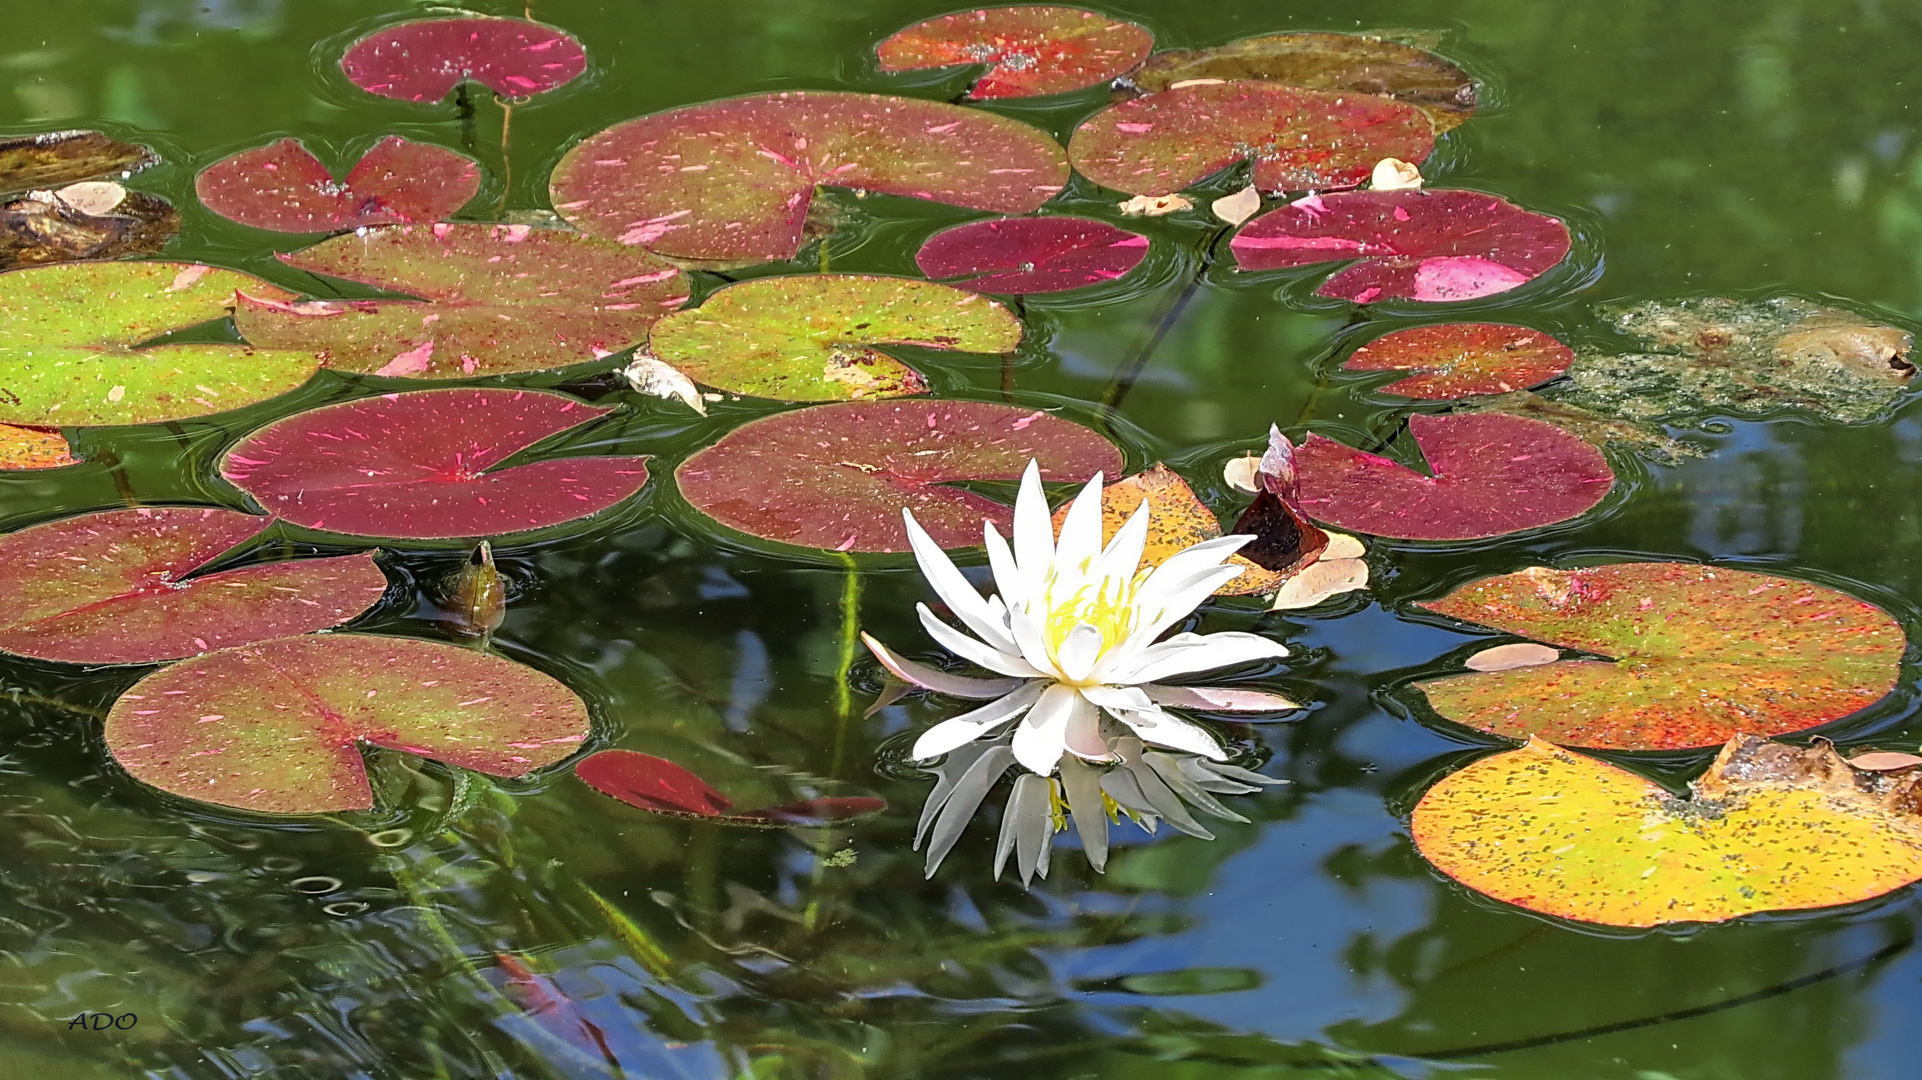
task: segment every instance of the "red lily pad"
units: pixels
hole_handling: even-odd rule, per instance
[[[519,777],[571,755],[590,734],[585,706],[573,692],[547,674],[502,658],[438,642],[351,634],[330,634],[285,638],[216,652],[172,665],[140,680],[113,704],[103,730],[110,753],[133,777],[153,787],[192,799],[263,813],[318,813],[365,809],[375,805],[360,750],[362,744],[397,750],[496,776]]]
[[[803,241],[803,226],[817,184],[933,200],[986,211],[1022,213],[1036,209],[1063,188],[1070,173],[1062,148],[1046,132],[1016,120],[947,103],[844,92],[792,91],[748,96],[689,106],[626,121],[590,137],[567,152],[553,172],[550,189],[555,209],[587,234],[647,248],[670,258],[742,265],[793,258]]]
[[[277,516],[307,528],[354,535],[416,539],[477,537],[544,528],[597,514],[634,495],[648,480],[644,457],[579,457],[543,460],[492,471],[495,465],[543,440],[610,412],[558,394],[508,389],[438,389],[365,398],[299,413],[255,431],[227,452],[221,463],[221,475]]]
[[[255,228],[292,233],[323,232],[377,225],[437,221],[459,210],[478,190],[481,172],[473,160],[446,148],[389,135],[375,144],[340,182],[298,139],[288,138],[224,158],[199,173],[195,181],[196,195],[213,213]]]
[[[666,759],[628,750],[605,750],[592,755],[575,764],[576,775],[595,790],[622,802],[650,812],[708,820],[724,824],[765,827],[780,826],[822,826],[856,819],[886,809],[886,801],[872,797],[850,796],[814,798],[788,804],[749,810],[735,809],[734,802],[692,772]]]
[[[1324,92],[1266,82],[1240,80],[1179,87],[1113,105],[1080,125],[1069,144],[1069,156],[1076,170],[1104,185],[1129,194],[1155,196],[1177,192],[1239,161],[1253,161],[1253,185],[1266,192],[1353,187],[1367,180],[1376,163],[1388,156],[1419,164],[1433,151],[1433,127],[1423,111],[1395,100],[1371,95]]]
[[[280,259],[295,268],[418,296],[426,300],[315,300],[294,302],[242,292],[235,322],[255,344],[312,352],[326,366],[380,375],[430,379],[459,378],[553,368],[595,360],[646,340],[650,326],[688,299],[687,276],[649,253],[560,231],[519,225],[437,224],[394,227],[343,235]]]
[[[1112,281],[1130,272],[1145,258],[1150,246],[1147,237],[1097,220],[1069,216],[992,219],[960,225],[937,232],[926,241],[916,255],[917,266],[928,278],[961,279],[953,283],[977,292],[1016,295],[1056,292]]]
[[[1574,361],[1574,351],[1554,337],[1532,329],[1501,324],[1461,323],[1410,328],[1387,334],[1356,350],[1342,367],[1347,370],[1416,370],[1417,374],[1379,388],[1381,393],[1426,400],[1447,400],[1474,395],[1506,393],[1535,386],[1563,374]]]
[[[1907,640],[1900,625],[1881,609],[1831,588],[1766,574],[1686,563],[1638,562],[1563,571],[1540,567],[1474,581],[1442,599],[1417,605],[1432,612],[1612,660],[1568,659],[1527,667],[1450,677],[1417,684],[1440,715],[1465,725],[1520,740],[1535,735],[1559,744],[1625,750],[1668,750],[1720,744],[1740,735],[1771,736],[1813,728],[1872,705],[1895,686]]]
[[[843,400],[925,393],[928,383],[914,368],[870,346],[889,343],[982,353],[1013,351],[1022,337],[1021,323],[1006,308],[973,292],[917,279],[862,275],[791,275],[759,278],[728,285],[711,295],[701,307],[663,319],[653,330],[650,352],[691,378],[722,390],[789,401]]]
[[[379,602],[388,582],[370,553],[254,564],[210,574],[195,573],[236,546],[261,534],[273,519],[205,506],[114,510],[59,519],[0,537],[0,647],[0,651],[41,659],[88,664],[152,663],[331,627],[359,616]]]
[[[22,427],[0,424],[0,470],[35,470],[61,467],[78,463],[79,459],[73,456],[70,445],[59,431],[50,429]]]
[[[55,264],[0,273],[0,423],[42,427],[153,423],[202,416],[238,408],[290,391],[311,378],[318,364],[313,355],[297,351],[257,349],[222,341],[141,346],[154,338],[227,316],[238,291],[275,299],[293,296],[258,278],[202,264],[124,261]]]
[[[895,33],[876,47],[881,70],[889,72],[984,63],[990,67],[967,94],[974,99],[1025,97],[1063,93],[1108,81],[1133,69],[1153,51],[1154,36],[1142,26],[1073,7],[1023,5],[978,9],[925,20]]]
[[[1426,476],[1387,458],[1356,450],[1319,435],[1312,435],[1295,451],[1304,508],[1314,519],[1348,530],[1389,538],[1424,540],[1462,540],[1510,534],[1574,518],[1602,501],[1615,477],[1598,449],[1548,422],[1497,413],[1456,415],[1414,415],[1409,420],[1410,430],[1433,472]]]
[[[728,527],[753,536],[799,546],[839,551],[900,552],[911,550],[900,512],[907,508],[942,547],[979,546],[984,518],[1007,531],[1013,508],[948,484],[960,480],[1017,480],[1031,458],[1038,462],[1043,480],[1084,482],[1097,472],[1117,474],[1124,464],[1120,450],[1097,432],[1041,411],[983,402],[905,399],[827,405],[771,415],[746,423],[684,461],[675,476],[687,502]]]
[[[1537,277],[1561,261],[1570,249],[1570,232],[1559,219],[1525,210],[1492,195],[1464,190],[1342,192],[1302,199],[1256,218],[1241,229],[1229,246],[1243,270],[1266,270],[1348,259],[1362,260],[1332,276],[1317,289],[1317,295],[1367,303],[1387,297],[1442,302],[1464,300],[1506,292]]]
[[[547,91],[571,81],[586,69],[586,55],[579,41],[555,28],[516,18],[462,17],[410,21],[387,26],[354,42],[344,53],[339,64],[351,83],[379,96],[414,102],[440,102],[463,81],[473,80],[506,97],[521,98]]]

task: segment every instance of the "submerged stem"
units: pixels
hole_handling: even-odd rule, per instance
[[[1208,237],[1194,272],[1181,291],[1165,301],[1155,318],[1153,328],[1118,370],[1104,392],[1101,403],[1104,412],[1110,415],[1117,413],[1123,401],[1164,339],[1198,291],[1202,278],[1213,263],[1215,248],[1232,227],[1224,225],[1213,230]]]
[[[511,192],[512,178],[510,143],[511,122],[513,114],[513,102],[507,99],[500,99],[502,107],[502,121],[500,143],[500,152],[502,171],[501,191],[497,206],[497,217],[504,217]]]
[[[859,618],[860,576],[852,557],[842,553],[841,558],[846,568],[840,605],[841,624],[835,692],[835,704],[837,723],[829,775],[838,779],[842,770],[849,727],[853,714],[852,689],[849,682],[851,670],[859,652]]]

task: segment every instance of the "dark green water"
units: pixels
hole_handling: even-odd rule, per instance
[[[890,800],[889,813],[831,832],[737,830],[645,816],[595,796],[560,770],[530,782],[459,781],[444,768],[376,755],[385,810],[335,820],[250,818],[159,796],[118,772],[101,745],[98,713],[143,671],[0,661],[0,1055],[8,1075],[59,1077],[583,1077],[610,1074],[601,1054],[557,1039],[501,981],[494,955],[521,954],[582,1004],[630,1078],[1149,1077],[1189,1080],[1467,1075],[1514,1080],[1893,1080],[1914,1075],[1912,1033],[1922,1015],[1915,890],[1845,910],[1670,932],[1605,934],[1474,897],[1427,867],[1408,843],[1403,814],[1431,780],[1490,742],[1412,720],[1408,677],[1451,668],[1479,639],[1404,618],[1405,605],[1481,574],[1607,553],[1722,560],[1832,582],[1918,622],[1922,412],[1906,406],[1891,423],[1853,428],[1788,417],[1683,434],[1715,452],[1668,470],[1616,459],[1623,481],[1600,509],[1571,524],[1478,545],[1374,544],[1375,592],[1294,618],[1231,602],[1209,609],[1205,630],[1259,628],[1298,647],[1280,687],[1315,704],[1305,720],[1239,730],[1292,785],[1239,804],[1256,821],[1214,841],[1136,838],[1097,877],[1071,852],[1035,891],[989,880],[993,833],[986,814],[931,883],[907,845],[927,780],[887,763],[938,713],[926,702],[858,716],[879,678],[858,664],[852,714],[838,696],[848,576],[836,563],[744,549],[703,526],[659,480],[613,517],[496,548],[518,591],[498,646],[576,687],[595,710],[596,744],[839,780]],[[1188,0],[1101,7],[1148,24],[1167,48],[1285,29],[1442,28],[1444,52],[1482,79],[1485,109],[1450,136],[1425,172],[1567,218],[1580,237],[1569,263],[1526,289],[1449,312],[1532,324],[1577,343],[1604,335],[1591,305],[1616,298],[1778,290],[1841,298],[1909,328],[1922,309],[1922,175],[1912,43],[1922,38],[1922,5],[1891,0],[1365,3]],[[462,146],[453,109],[392,103],[353,90],[332,66],[342,46],[371,26],[431,7],[373,0],[100,0],[60,6],[5,0],[0,133],[94,125],[157,147],[167,162],[133,182],[176,201],[187,223],[167,257],[209,261],[312,289],[271,259],[275,237],[227,224],[193,204],[192,174],[225,154],[292,133],[341,164],[386,132]],[[861,0],[536,0],[533,12],[586,42],[591,75],[515,112],[509,207],[544,207],[546,172],[571,141],[631,115],[729,94],[805,86],[952,96],[966,79],[876,74],[872,42],[947,5]],[[1247,281],[1217,267],[1126,398],[1120,434],[1135,468],[1166,459],[1221,509],[1220,457],[1256,445],[1270,421],[1342,435],[1392,428],[1368,382],[1323,378],[1355,340],[1429,315],[1388,304],[1365,314],[1309,295],[1319,274]],[[1154,263],[1115,288],[1032,301],[1014,397],[1083,418],[1193,260],[1204,233],[1157,222]],[[329,375],[268,406],[166,429],[96,429],[79,436],[83,453],[112,451],[142,501],[245,505],[210,469],[222,447],[264,420],[367,389]],[[768,404],[730,403],[698,423],[677,407],[616,395],[624,410],[583,443],[658,455],[656,474]],[[909,273],[919,240],[966,212],[891,200],[830,243],[834,269]],[[0,528],[122,505],[107,469],[0,475]],[[384,558],[396,586],[361,628],[439,637],[426,587],[458,562],[453,546],[411,545]],[[927,592],[906,561],[861,564],[858,620],[886,641],[923,648],[910,610]],[[1920,737],[1910,662],[1897,694],[1826,732],[1846,746],[1913,747]],[[1002,371],[983,358],[928,364],[940,392],[998,400]],[[1004,109],[1063,136],[1103,100],[1095,90]],[[80,1011],[139,1015],[131,1032],[69,1031]],[[481,105],[472,153],[496,166],[499,112]],[[1665,780],[1692,776],[1706,754],[1635,762]],[[348,550],[277,526],[297,550]]]

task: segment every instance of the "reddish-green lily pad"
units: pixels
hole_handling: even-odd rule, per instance
[[[521,225],[435,224],[383,228],[339,236],[281,259],[299,269],[420,296],[426,300],[314,300],[295,302],[243,292],[235,321],[255,344],[312,351],[326,366],[381,375],[427,379],[459,378],[561,367],[598,359],[646,340],[650,326],[688,299],[687,275],[648,253],[564,232]]]
[[[1062,148],[1042,130],[1010,118],[934,101],[842,92],[794,91],[748,96],[689,106],[626,121],[590,137],[567,152],[553,172],[550,188],[555,209],[587,234],[647,248],[670,258],[740,265],[793,258],[803,241],[803,227],[816,186],[827,185],[933,200],[981,210],[1018,214],[1036,209],[1063,188],[1070,173]]]
[[[543,460],[496,470],[495,465],[539,442],[608,413],[559,394],[507,389],[439,389],[370,397],[300,413],[257,430],[227,452],[220,473],[276,516],[306,528],[362,536],[426,539],[488,536],[543,528],[597,514],[634,495],[648,480],[644,457],[577,457]]]
[[[0,470],[32,470],[62,467],[77,463],[79,459],[73,456],[71,446],[58,430],[22,427],[0,424]]]
[[[930,278],[959,279],[953,283],[977,292],[1016,295],[1062,291],[1114,280],[1134,269],[1146,257],[1150,244],[1146,237],[1097,220],[1068,216],[999,218],[964,224],[937,232],[925,242],[916,255],[917,266]]]
[[[1184,86],[1115,104],[1080,125],[1068,150],[1075,169],[1103,185],[1134,195],[1159,196],[1179,191],[1239,161],[1251,161],[1253,185],[1266,192],[1353,187],[1367,180],[1378,161],[1391,157],[1419,164],[1433,149],[1432,125],[1421,110],[1386,97],[1331,93],[1247,80]]]
[[[1565,659],[1546,664],[1438,679],[1418,684],[1438,714],[1468,726],[1519,739],[1535,735],[1559,744],[1625,750],[1667,750],[1719,744],[1739,735],[1771,736],[1813,728],[1872,705],[1894,687],[1907,641],[1900,625],[1881,609],[1831,588],[1772,575],[1688,563],[1638,562],[1563,571],[1540,567],[1474,581],[1442,599],[1417,605],[1429,611],[1611,660]]]
[[[730,528],[768,540],[835,551],[900,552],[911,550],[900,512],[907,508],[942,547],[971,547],[982,543],[984,518],[1007,531],[1013,508],[948,484],[963,480],[1016,480],[1031,458],[1038,462],[1043,480],[1084,482],[1098,472],[1114,475],[1124,467],[1121,452],[1098,432],[1040,411],[993,403],[915,399],[834,404],[776,414],[747,423],[687,459],[675,472],[682,494],[692,505]]]
[[[376,95],[414,102],[440,102],[463,81],[472,80],[508,98],[522,98],[559,87],[580,75],[586,68],[585,51],[575,38],[553,27],[521,19],[489,17],[464,17],[417,20],[387,26],[356,41],[344,52],[339,65],[353,85]]]
[[[1609,492],[1614,477],[1599,449],[1550,423],[1499,413],[1415,416],[1409,418],[1409,428],[1433,473],[1426,476],[1390,459],[1356,450],[1319,435],[1311,435],[1295,453],[1304,509],[1315,519],[1345,529],[1381,537],[1424,540],[1461,540],[1504,535],[1575,518],[1597,504]]]
[[[1158,92],[1191,80],[1264,80],[1332,92],[1350,91],[1387,96],[1425,110],[1439,135],[1464,123],[1478,105],[1474,81],[1452,62],[1413,46],[1376,37],[1320,32],[1296,32],[1265,35],[1198,50],[1167,50],[1152,57],[1128,79],[1143,91]]]
[[[965,290],[915,279],[860,275],[796,275],[760,278],[729,285],[710,296],[701,307],[665,318],[653,329],[650,352],[698,382],[737,393],[793,401],[841,400],[915,394],[927,391],[926,380],[911,367],[871,346],[885,342],[980,353],[1009,352],[1019,344],[1022,324],[1002,305]]]
[[[248,226],[282,232],[322,232],[376,225],[439,221],[462,207],[479,190],[480,170],[470,158],[441,147],[389,135],[373,145],[341,182],[297,139],[288,138],[224,158],[197,174],[195,194],[213,212]]]
[[[1333,275],[1316,290],[1318,295],[1367,303],[1387,297],[1442,302],[1472,299],[1508,291],[1533,279],[1563,260],[1570,248],[1569,229],[1558,219],[1522,209],[1492,195],[1466,190],[1341,192],[1301,199],[1254,219],[1241,229],[1229,246],[1242,270],[1267,270],[1349,259],[1361,260]]]
[[[578,696],[548,674],[495,656],[438,642],[351,634],[299,636],[223,650],[169,666],[135,684],[114,703],[105,722],[105,740],[115,759],[138,781],[187,798],[263,813],[323,813],[371,808],[374,804],[360,748],[362,744],[409,753],[495,776],[522,776],[571,755],[589,735],[587,711]]]
[[[786,826],[823,826],[860,818],[887,808],[885,800],[863,796],[826,796],[757,809],[737,809],[733,801],[692,772],[664,758],[627,750],[604,750],[575,764],[576,775],[595,790],[629,805],[651,812],[713,821],[723,824],[763,827]]]
[[[1342,367],[1347,370],[1413,370],[1420,373],[1379,388],[1382,393],[1425,400],[1447,400],[1474,395],[1506,393],[1535,386],[1563,374],[1574,361],[1574,351],[1554,337],[1528,328],[1500,324],[1460,323],[1410,328],[1389,333],[1356,350]]]
[[[889,72],[985,63],[989,70],[972,86],[968,96],[975,99],[1023,97],[1063,93],[1108,81],[1133,69],[1153,51],[1154,36],[1141,26],[1082,9],[1062,6],[1022,5],[978,9],[932,18],[900,30],[876,46],[881,70]]]
[[[197,264],[169,262],[58,263],[0,273],[0,423],[33,426],[77,426],[154,423],[227,411],[276,396],[307,382],[319,364],[310,353],[221,343],[168,344],[137,348],[154,337],[227,316],[239,291],[279,301],[293,295],[253,276]]]
[[[370,553],[254,564],[209,574],[196,573],[224,553],[264,532],[273,519],[210,507],[163,507],[106,511],[52,521],[0,537],[0,651],[47,660],[93,664],[151,663],[327,628],[359,616],[379,601],[388,583]]]

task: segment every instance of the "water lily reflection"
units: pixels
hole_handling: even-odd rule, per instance
[[[1029,463],[1015,507],[1012,547],[989,522],[983,529],[997,593],[984,599],[908,512],[903,514],[915,555],[929,582],[972,636],[944,623],[920,604],[920,620],[934,638],[955,654],[999,675],[995,678],[961,676],[909,661],[864,633],[870,651],[897,677],[937,692],[989,703],[931,728],[916,741],[911,757],[927,761],[951,753],[923,816],[922,834],[934,825],[927,870],[931,874],[997,778],[1017,762],[1028,771],[1015,782],[997,854],[997,875],[1012,850],[1025,879],[1046,869],[1051,838],[1071,809],[1091,861],[1099,870],[1105,862],[1107,820],[1122,811],[1152,828],[1160,819],[1194,835],[1209,835],[1187,812],[1183,801],[1234,818],[1209,792],[1252,790],[1266,778],[1222,764],[1227,753],[1204,726],[1168,710],[1181,707],[1220,711],[1273,712],[1298,708],[1294,702],[1266,691],[1168,685],[1159,681],[1287,655],[1283,645],[1249,632],[1161,635],[1242,570],[1224,562],[1252,537],[1227,536],[1192,545],[1152,567],[1141,568],[1150,511],[1145,501],[1104,547],[1102,543],[1102,477],[1098,475],[1075,497],[1056,538],[1036,465]],[[1183,752],[1177,755],[1144,749],[1150,745]]]

